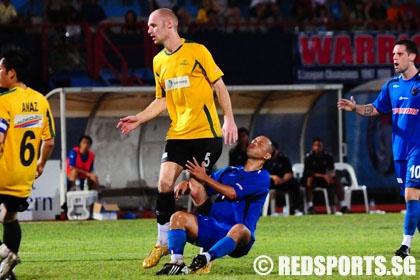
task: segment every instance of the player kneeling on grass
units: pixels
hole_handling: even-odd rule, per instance
[[[197,188],[191,188],[187,181],[180,182],[175,188],[175,195],[184,194],[190,187],[190,193],[197,210],[194,214],[182,211],[178,211],[171,216],[170,227],[168,234],[168,245],[171,256],[171,261],[155,274],[163,275],[187,274],[190,270],[195,271],[203,267],[213,260],[228,255],[232,257],[241,257],[247,254],[251,248],[255,240],[254,232],[270,187],[270,175],[267,170],[262,169],[265,162],[271,158],[273,148],[270,139],[264,136],[258,136],[250,144],[247,149],[248,160],[243,167],[236,167],[228,166],[214,173],[210,176],[206,174],[205,163],[199,164],[195,158],[187,163],[186,167],[190,174],[203,183]],[[184,264],[183,252],[187,241],[192,244],[203,248],[203,252],[195,256],[188,267]],[[216,200],[212,203],[209,198],[210,193],[218,193]]]

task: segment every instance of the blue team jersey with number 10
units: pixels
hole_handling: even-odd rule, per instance
[[[414,77],[408,80],[404,80],[401,75],[395,78],[391,79],[382,87],[381,91],[376,99],[372,104],[380,113],[386,113],[391,111],[393,124],[393,131],[392,136],[394,160],[405,160],[414,155],[420,155],[420,80],[420,75],[418,72]]]

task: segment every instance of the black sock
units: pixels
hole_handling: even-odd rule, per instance
[[[163,193],[159,192],[157,196],[156,209],[157,222],[162,225],[169,222],[170,220],[171,215],[175,212],[175,201],[174,192],[172,191],[170,192]]]
[[[16,253],[18,253],[21,241],[21,234],[22,236],[21,229],[20,225],[18,221],[19,220],[15,220],[7,223],[3,223],[3,241],[10,250]]]

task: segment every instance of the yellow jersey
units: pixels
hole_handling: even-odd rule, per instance
[[[37,163],[41,142],[41,140],[48,140],[55,136],[55,130],[53,116],[48,102],[44,96],[38,92],[28,87],[25,89],[17,87],[5,92],[0,93],[0,131],[5,133],[4,144],[4,151],[3,155],[0,159],[0,194],[13,196],[22,198],[29,197],[36,174]]]
[[[212,85],[216,80],[223,76],[223,72],[216,64],[212,56],[205,46],[200,44],[182,39],[182,44],[175,52],[168,54],[165,48],[155,56],[153,62],[153,66],[156,84],[156,98],[166,98],[167,108],[171,122],[166,139],[188,139],[211,138],[222,137],[221,127],[216,107]]]

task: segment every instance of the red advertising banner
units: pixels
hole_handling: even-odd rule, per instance
[[[326,83],[337,82],[341,83],[352,82],[362,82],[374,79],[391,77],[394,75],[393,60],[393,49],[395,42],[401,39],[410,39],[420,44],[420,33],[411,34],[403,33],[389,33],[361,32],[353,33],[334,32],[302,33],[304,32],[295,34],[295,40],[297,48],[297,61],[295,81],[301,83],[310,83],[319,82]]]

